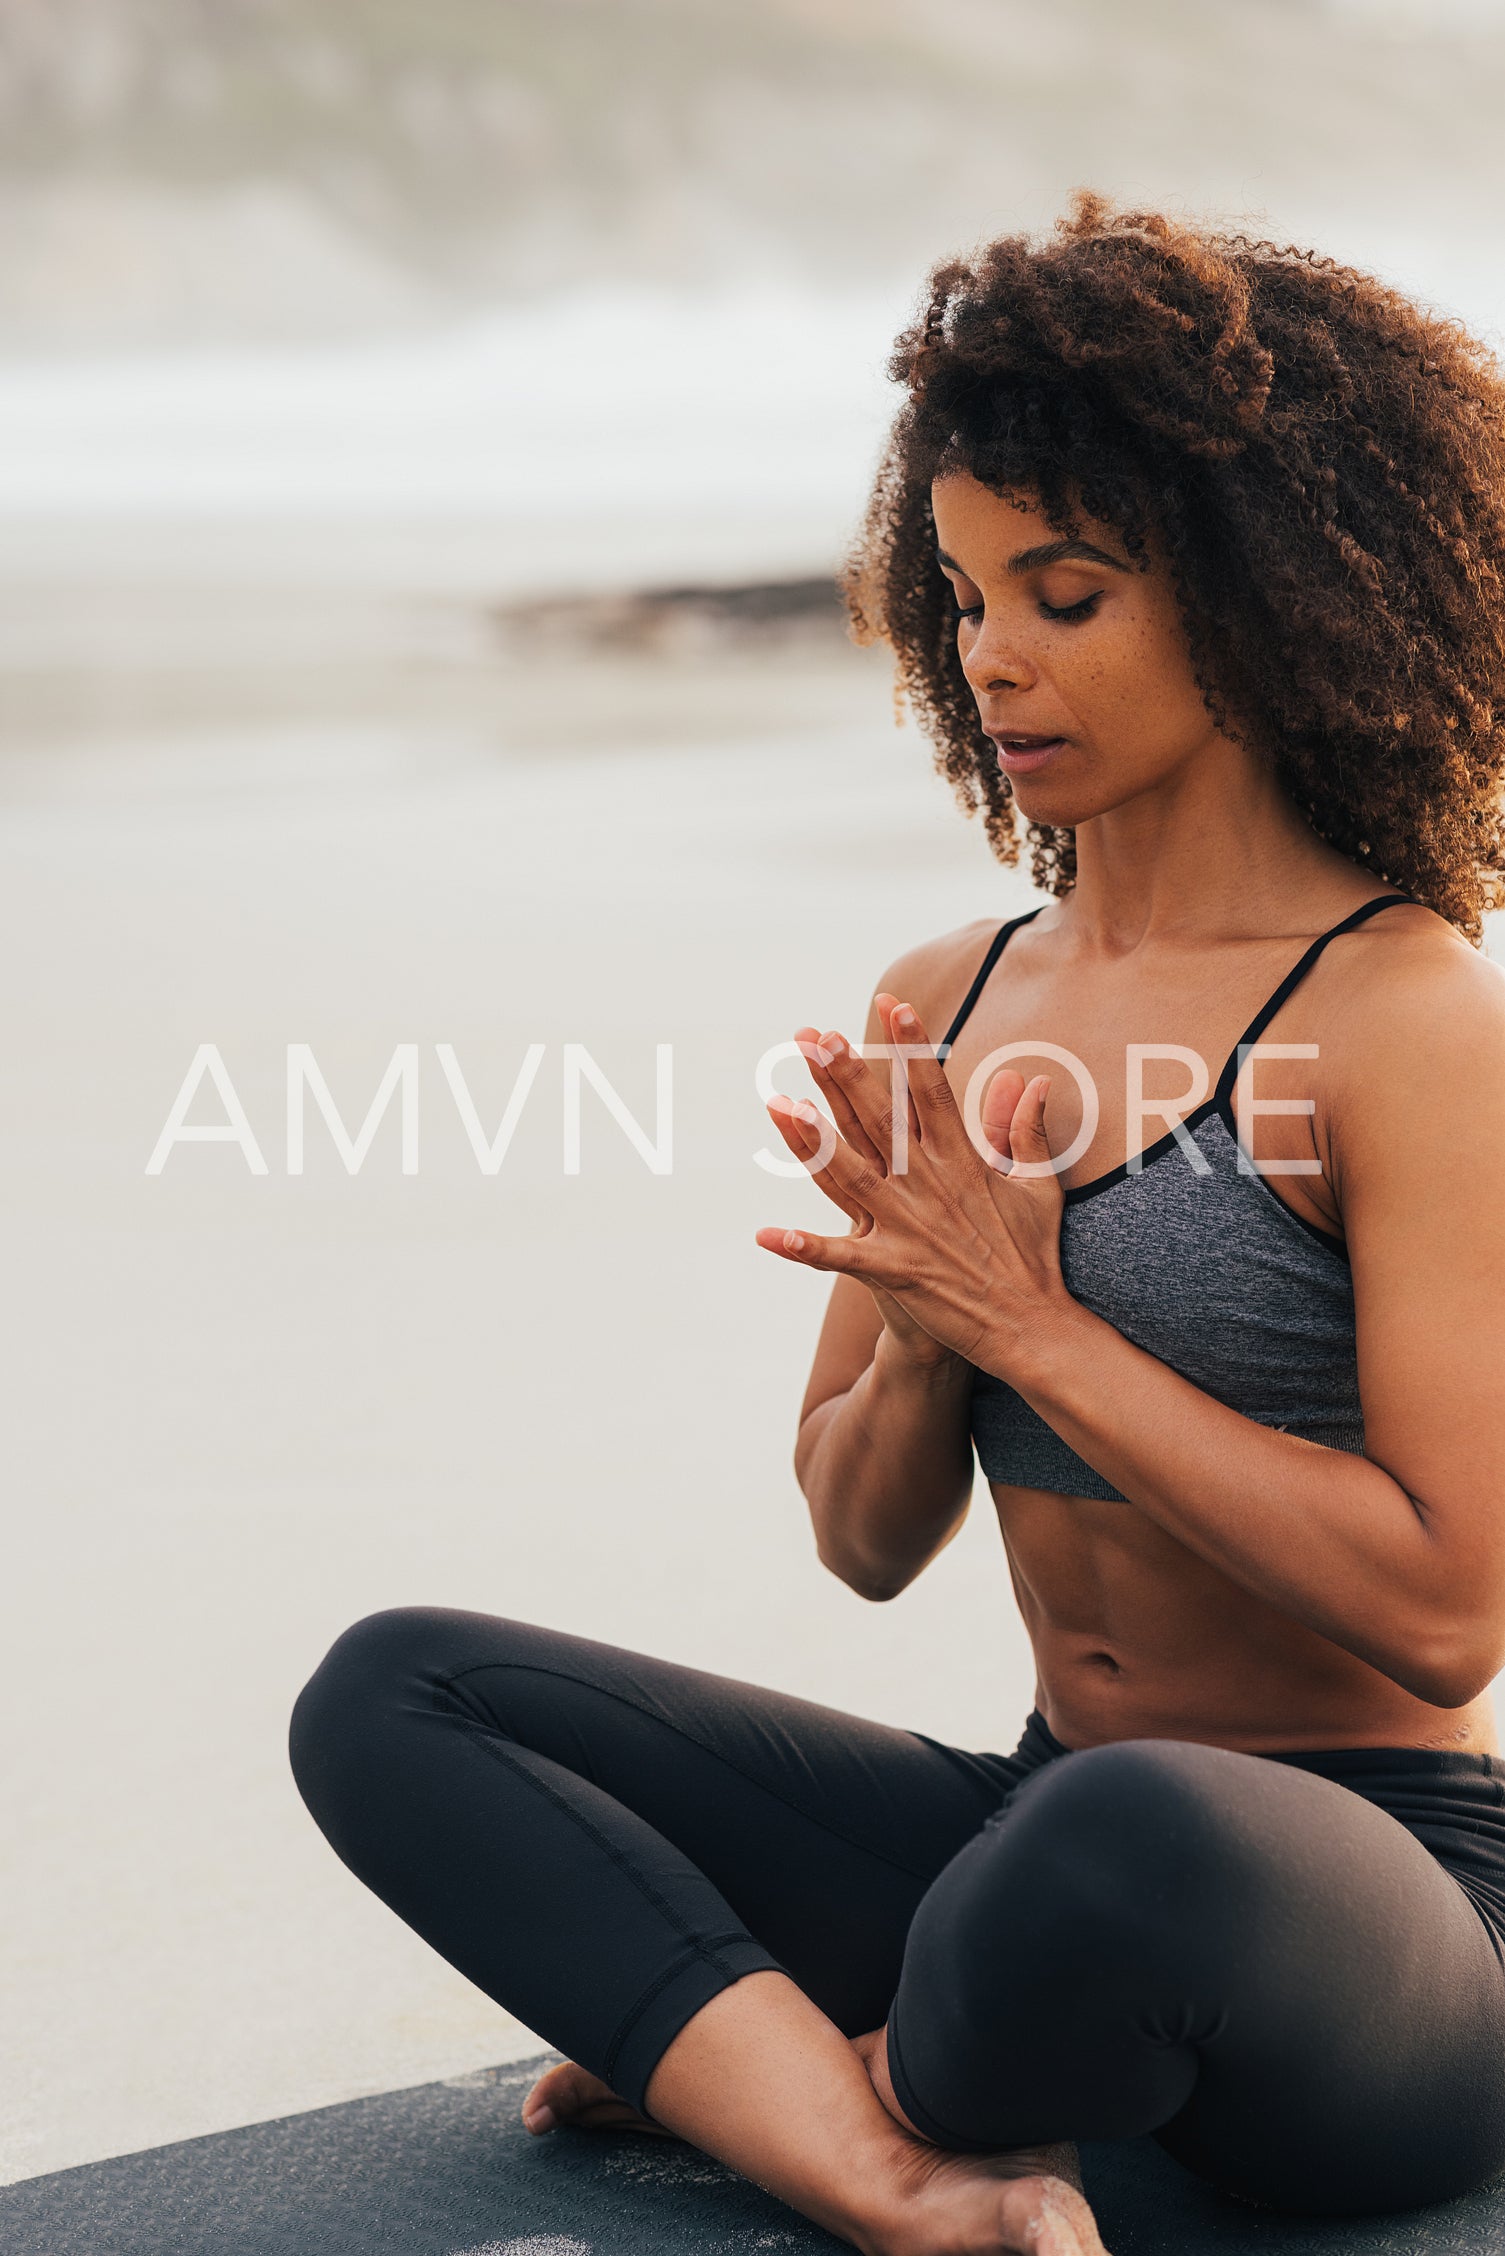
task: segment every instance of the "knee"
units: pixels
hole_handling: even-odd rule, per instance
[[[336,1760],[336,1749],[348,1749],[353,1736],[361,1736],[375,1724],[394,1697],[432,1671],[443,1647],[446,1616],[441,1608],[395,1607],[370,1614],[351,1625],[335,1641],[296,1698],[289,1725],[289,1758],[300,1791],[308,1801]]]
[[[1031,1776],[995,1821],[997,1845],[1042,1911],[1071,1924],[1076,1930],[1132,1927],[1141,1947],[1151,1927],[1175,1937],[1194,1912],[1203,1926],[1212,1903],[1236,1919],[1244,1891],[1239,1878],[1248,1865],[1247,1813],[1241,1819],[1237,1772],[1250,1759],[1188,1742],[1133,1740],[1078,1752]]]
[[[339,1699],[353,1692],[363,1696],[408,1674],[413,1667],[420,1666],[435,1644],[435,1632],[445,1622],[442,1610],[422,1607],[395,1607],[371,1613],[355,1622],[336,1639],[300,1694],[300,1704],[312,1694],[316,1700]]]
[[[1251,1758],[1188,1742],[1137,1738],[1076,1752],[1034,1774],[1020,1791],[1019,1800],[1030,1797],[1043,1832],[1069,1840],[1086,1832],[1100,1838],[1106,1830],[1127,1841],[1158,1841],[1174,1831],[1183,1847],[1193,1839],[1222,1831],[1230,1769],[1246,1768]]]

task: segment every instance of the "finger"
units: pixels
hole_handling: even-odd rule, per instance
[[[846,1212],[860,1210],[865,1220],[874,1214],[874,1192],[880,1192],[885,1179],[882,1168],[851,1150],[825,1115],[810,1100],[791,1100],[778,1093],[765,1107],[780,1126],[786,1114],[805,1135],[805,1147],[795,1151],[814,1181]]]
[[[841,1092],[861,1126],[871,1149],[871,1163],[884,1172],[895,1172],[903,1146],[899,1141],[904,1125],[883,1083],[837,1030],[823,1033],[816,1055],[834,1088]]]
[[[1025,1078],[1014,1068],[1003,1068],[990,1079],[985,1089],[980,1110],[981,1127],[989,1147],[990,1165],[996,1159],[1000,1166],[1012,1159],[1010,1130],[1026,1087]]]
[[[849,1144],[874,1166],[884,1169],[883,1155],[868,1134],[840,1084],[832,1075],[820,1054],[822,1037],[816,1029],[806,1027],[799,1030],[795,1037],[817,1087],[828,1103],[840,1132]]]
[[[1023,1092],[1010,1123],[1009,1146],[1014,1163],[1009,1178],[1035,1178],[1053,1175],[1050,1145],[1045,1123],[1045,1108],[1050,1085],[1050,1076],[1041,1075],[1033,1078]]]
[[[918,1124],[919,1139],[938,1157],[955,1156],[969,1141],[954,1090],[917,1011],[910,1004],[896,1000],[890,1019],[895,1045],[903,1057],[907,1087]]]
[[[871,1215],[876,1211],[875,1198],[880,1196],[886,1178],[881,1165],[860,1155],[849,1146],[815,1105],[808,1100],[796,1100],[792,1108],[794,1118],[818,1136],[818,1146],[804,1161],[812,1178],[840,1205],[851,1201]]]
[[[792,1262],[815,1269],[866,1277],[865,1239],[826,1237],[792,1229],[765,1226],[754,1234],[760,1246]]]
[[[794,1100],[780,1093],[768,1102],[766,1109],[790,1152],[807,1167],[820,1156],[822,1140],[820,1130],[798,1114]],[[827,1193],[861,1231],[871,1228],[871,1214],[831,1182],[823,1185]],[[832,1132],[827,1122],[827,1134]]]
[[[897,998],[885,991],[875,995],[875,1006],[883,1032],[884,1042],[896,1053],[888,1062],[891,1099],[896,1103],[902,1099],[909,1135],[915,1138],[919,1136],[919,1119],[909,1088],[903,1060],[898,1054],[902,1039],[901,1033],[893,1026],[893,1012],[900,1006]]]

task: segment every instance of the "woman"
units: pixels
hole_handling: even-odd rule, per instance
[[[901,1088],[833,1031],[800,1036],[832,1117],[776,1098],[772,1116],[851,1227],[844,1236],[761,1230],[771,1253],[836,1277],[800,1424],[796,1461],[824,1564],[867,1598],[895,1596],[957,1532],[981,1458],[1039,1667],[1037,1706],[1013,1755],[979,1754],[557,1633],[454,1610],[396,1609],[347,1631],[298,1700],[291,1745],[299,1788],[340,1856],[456,1967],[572,2057],[534,2088],[524,2121],[660,2125],[733,2164],[872,2256],[1081,2256],[1100,2248],[1068,2142],[1148,2133],[1226,2192],[1265,2206],[1334,2211],[1411,2207],[1481,2184],[1505,2162],[1505,1779],[1487,1688],[1505,1656],[1505,992],[1476,946],[1505,855],[1505,384],[1480,346],[1367,278],[1298,252],[1110,211],[1086,197],[1054,235],[942,267],[893,364],[909,389],[848,584],[860,631],[885,635],[949,774],[1010,862],[1023,817],[1046,906],[995,931],[988,920],[914,949],[879,984],[865,1040],[903,1057]]]

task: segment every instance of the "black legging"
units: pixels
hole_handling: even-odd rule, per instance
[[[719,1990],[757,1969],[782,1969],[849,2035],[888,2024],[893,2085],[911,2121],[942,2146],[980,2150],[1153,2132],[1180,2161],[1231,2192],[1270,2205],[1329,2212],[1414,2206],[1477,2186],[1505,2163],[1505,1760],[1387,1749],[1264,1758],[1181,1741],[1141,1739],[1068,1753],[1033,1716],[1015,1755],[973,1754],[789,1697],[536,1627],[446,1608],[403,1608],[371,1615],[341,1636],[297,1700],[291,1727],[292,1768],[309,1809],[345,1863],[437,1951],[507,2010],[641,2108],[650,2074],[672,2038]]]

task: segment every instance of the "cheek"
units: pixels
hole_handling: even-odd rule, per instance
[[[1143,708],[1147,683],[1154,679],[1155,637],[1143,621],[1130,620],[1105,621],[1094,631],[1081,632],[1076,642],[1067,642],[1057,655],[1057,679],[1063,683],[1082,717],[1118,720]]]
[[[1123,753],[1140,746],[1149,757],[1166,748],[1168,738],[1179,738],[1187,727],[1199,728],[1207,717],[1181,641],[1167,637],[1160,621],[1133,616],[1110,622],[1075,654],[1063,654],[1061,675],[1081,719],[1091,727],[1111,729],[1116,744]]]

